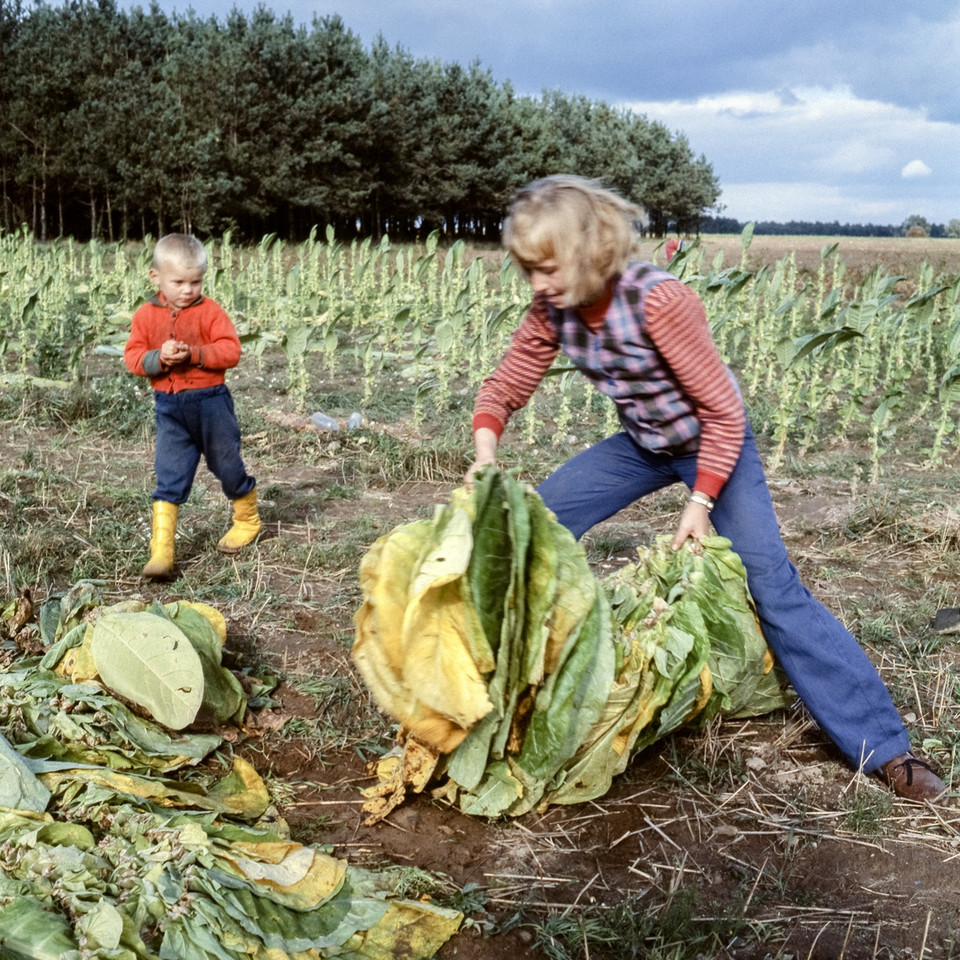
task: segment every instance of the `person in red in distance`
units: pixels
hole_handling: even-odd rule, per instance
[[[156,423],[155,470],[158,485],[153,494],[151,556],[141,573],[146,579],[167,580],[174,578],[174,542],[179,506],[187,500],[202,455],[233,505],[233,524],[217,545],[220,552],[233,554],[256,539],[260,531],[255,479],[247,473],[240,454],[241,434],[224,374],[240,361],[241,344],[228,314],[213,300],[201,295],[206,264],[206,252],[200,240],[187,234],[168,234],[157,242],[149,275],[158,292],[135,312],[123,359],[131,373],[148,377],[154,390]]]
[[[691,490],[672,543],[674,549],[708,534],[711,527],[729,539],[742,560],[765,637],[801,699],[853,768],[876,774],[904,799],[925,803],[941,796],[947,787],[930,765],[911,754],[908,734],[877,671],[852,635],[805,587],[788,558],[738,386],[717,352],[699,296],[667,271],[634,259],[638,212],[632,204],[593,181],[571,176],[552,176],[535,182],[517,192],[504,225],[504,244],[533,287],[533,301],[499,367],[482,382],[473,411],[475,459],[465,478],[468,485],[478,469],[495,464],[500,436],[511,415],[525,405],[561,350],[616,406],[622,430],[572,458],[537,487],[544,503],[576,537],[650,492],[680,481]]]
[[[677,231],[677,235],[668,239],[665,245],[665,255],[668,262],[672,260],[676,253],[684,248],[684,241],[680,238],[677,225],[674,221],[668,222],[668,232],[673,231]]]

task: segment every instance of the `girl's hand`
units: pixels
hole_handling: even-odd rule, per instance
[[[496,457],[475,460],[466,473],[464,479],[464,485],[470,487],[473,483],[473,479],[476,473],[484,467],[490,465],[496,466]]]
[[[468,487],[472,485],[474,475],[482,468],[489,465],[496,465],[496,456],[499,438],[494,431],[482,426],[476,430],[474,435],[475,447],[475,460],[465,475],[464,484]]]
[[[679,524],[677,532],[671,545],[673,550],[679,550],[688,537],[698,541],[709,534],[710,530],[709,512],[706,506],[694,501],[689,501],[683,511]]]

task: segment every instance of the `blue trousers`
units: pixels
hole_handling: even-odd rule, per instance
[[[244,496],[255,487],[255,479],[247,473],[240,453],[241,435],[234,408],[233,400],[226,384],[174,393],[155,392],[156,441],[155,450],[155,470],[157,485],[152,498],[182,505],[187,500],[202,455],[212,473],[219,481],[225,495],[231,500]]]
[[[717,499],[710,518],[718,534],[728,538],[743,563],[765,637],[800,698],[852,767],[870,772],[909,749],[909,738],[887,689],[866,654],[846,628],[805,588],[786,552],[753,436],[748,426],[739,462]],[[549,477],[537,488],[545,503],[577,538],[594,526],[645,495],[680,480],[692,489],[696,474],[696,455],[670,457],[641,450],[625,433],[617,433],[573,458]]]

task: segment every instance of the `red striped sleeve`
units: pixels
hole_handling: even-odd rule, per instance
[[[736,388],[714,344],[702,302],[693,290],[678,281],[665,280],[651,289],[646,302],[647,331],[693,405],[701,427],[701,440],[698,456],[695,489],[715,498],[734,469],[741,450],[745,428],[745,412]]]
[[[559,346],[556,329],[547,319],[546,299],[535,297],[524,319],[513,335],[510,346],[495,371],[483,381],[474,404],[473,431],[485,426],[492,429],[499,438],[509,418],[526,404],[557,356]]]

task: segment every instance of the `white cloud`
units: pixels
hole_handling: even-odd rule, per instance
[[[814,181],[782,182],[757,182],[724,183],[721,202],[724,206],[723,214],[745,222],[762,220],[775,222],[806,221],[889,224],[901,223],[912,210],[904,213],[903,205],[897,200],[867,200],[837,186]]]
[[[932,121],[925,111],[858,97],[844,85],[828,88],[796,86],[776,91],[730,91],[687,100],[631,102],[623,105],[686,135],[695,154],[704,154],[720,180],[725,215],[742,220],[816,220],[848,222],[899,223],[910,214],[920,212],[933,222],[946,222],[960,211],[960,172],[952,159],[960,150],[960,124]],[[916,193],[920,180],[925,184],[923,197]]]
[[[822,169],[839,174],[860,174],[884,168],[896,162],[895,151],[888,147],[881,147],[870,137],[857,137],[848,141],[840,143],[824,154],[821,165]]]
[[[917,159],[911,161],[904,166],[901,172],[901,176],[906,179],[912,179],[930,176],[932,172],[931,168],[921,160]]]

